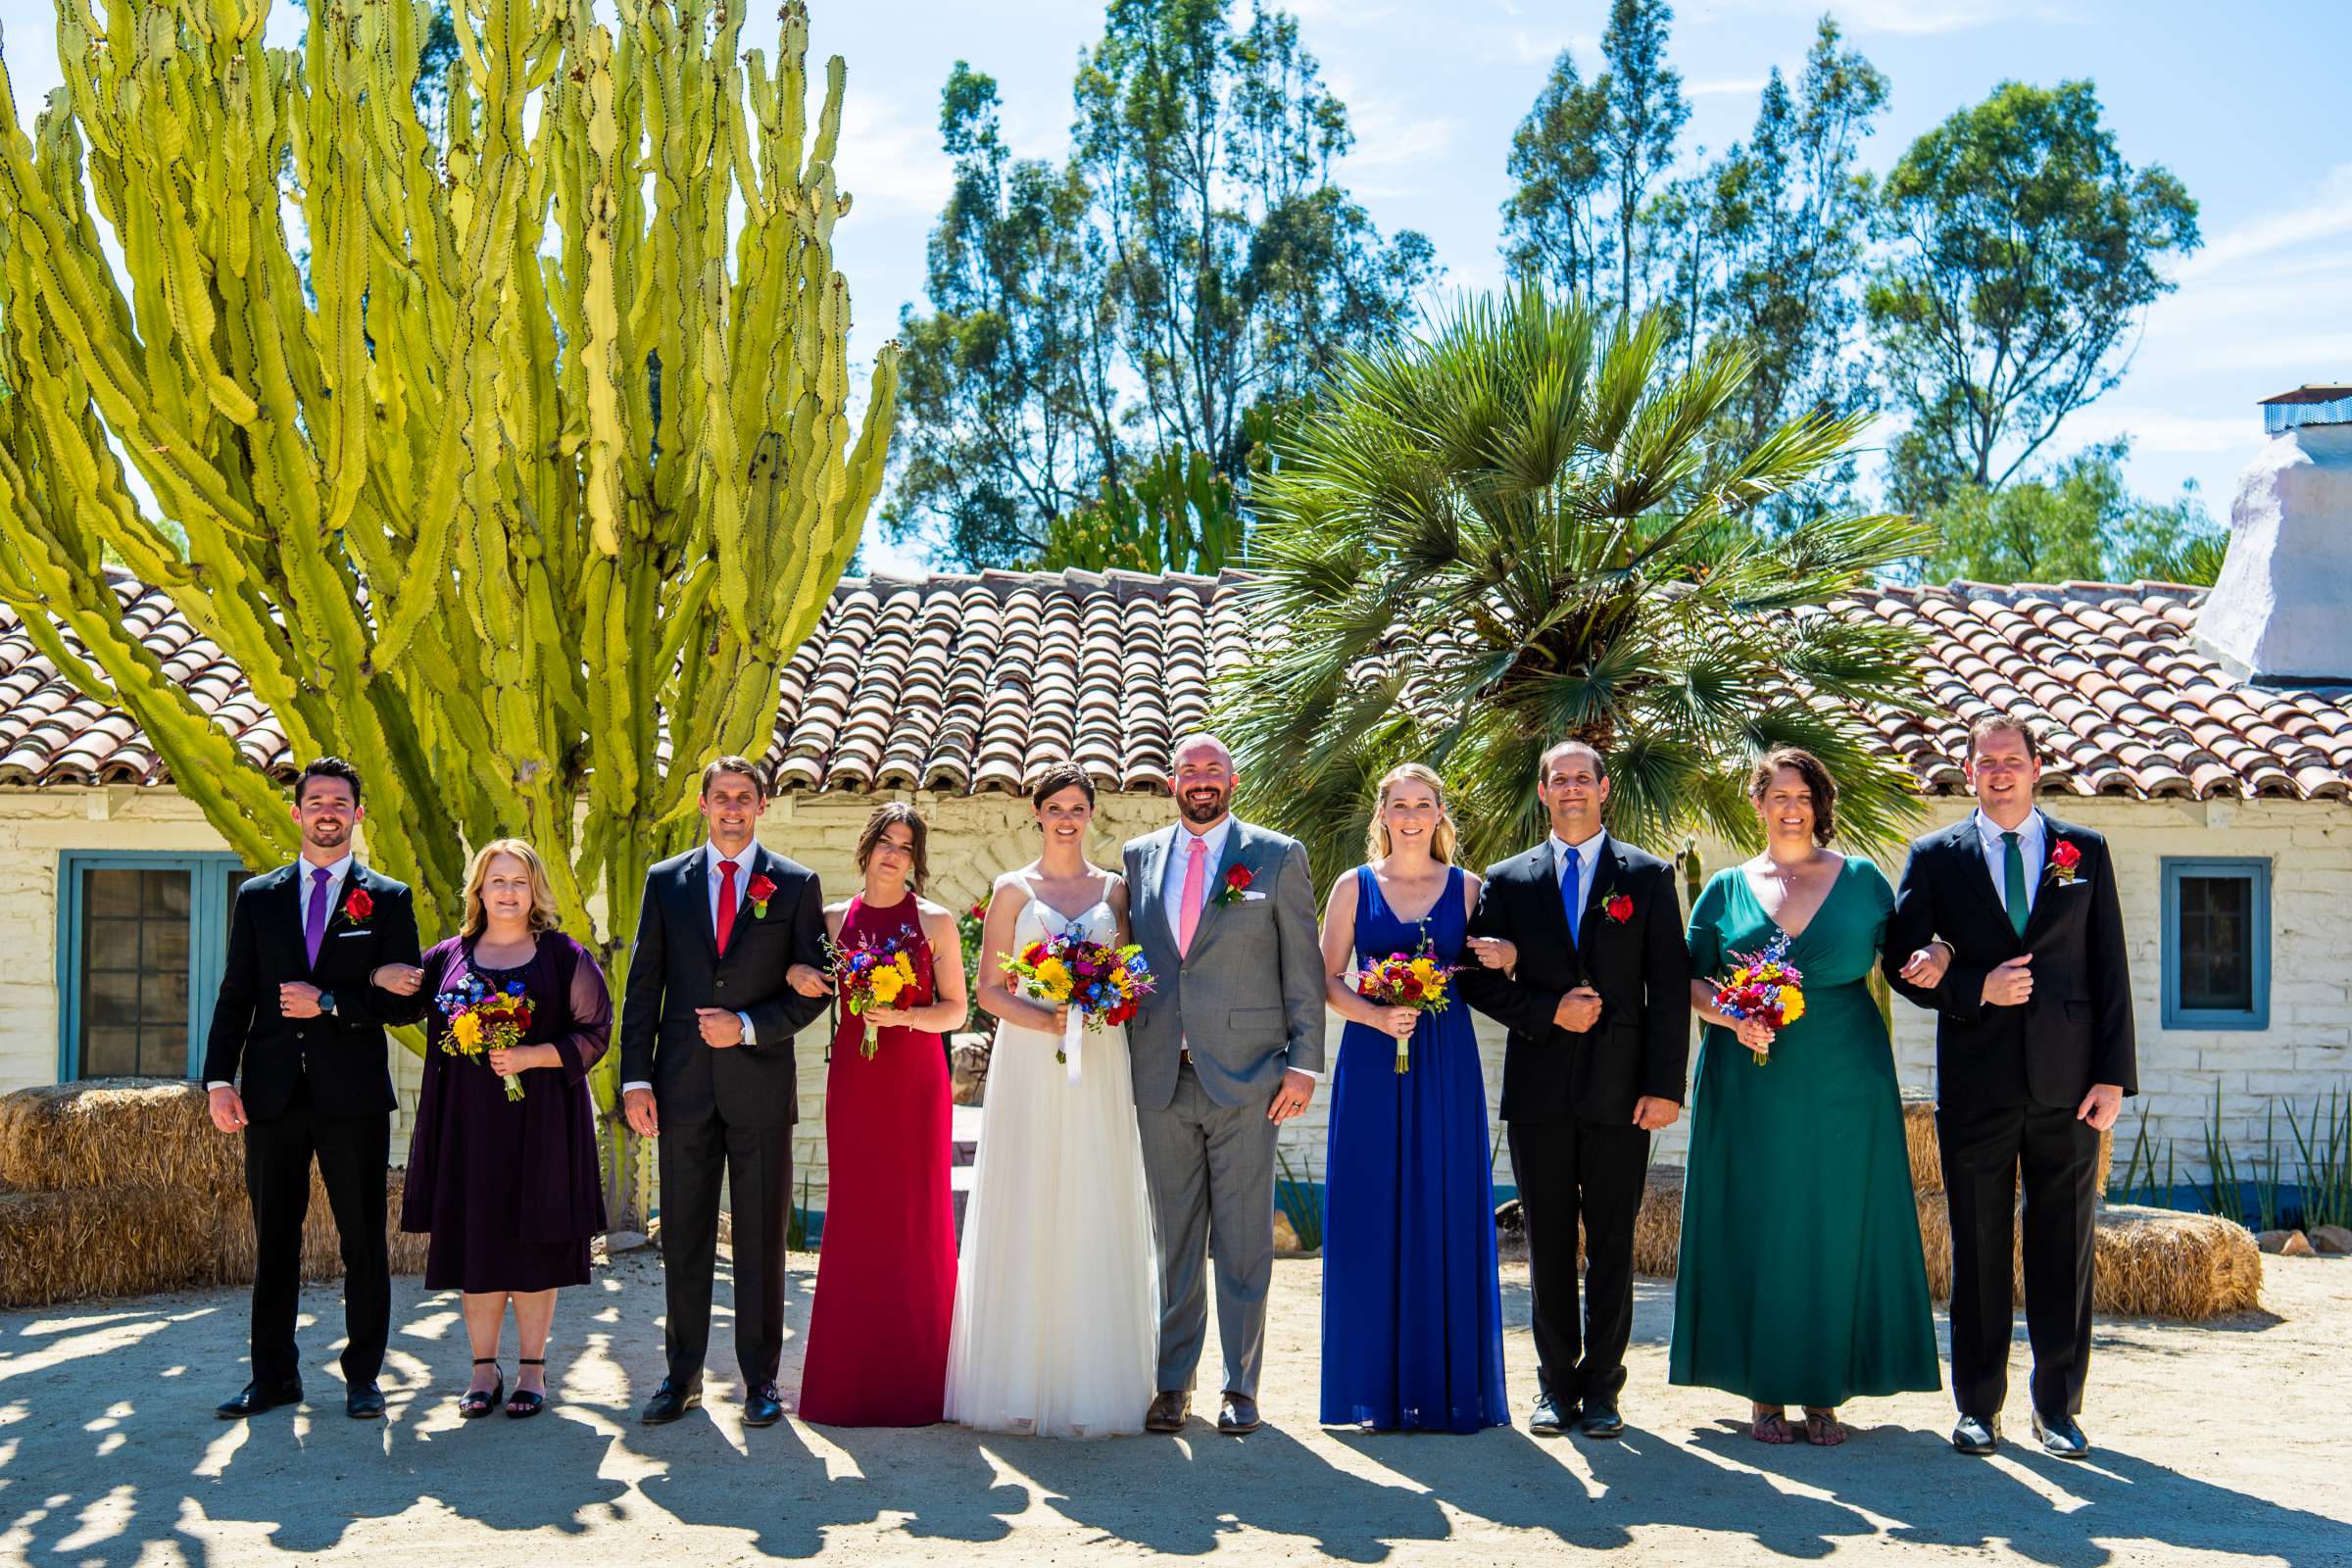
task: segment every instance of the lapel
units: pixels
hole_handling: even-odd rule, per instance
[[[682,865],[679,883],[680,896],[685,902],[688,920],[699,933],[710,962],[715,965],[719,960],[715,938],[714,919],[709,895],[708,881],[710,874],[709,863],[710,847],[707,842]]]
[[[276,886],[270,891],[277,906],[282,912],[282,929],[289,933],[293,953],[305,956],[300,869],[304,863],[298,859],[275,872]],[[307,962],[303,966],[306,974],[310,967]]]
[[[2032,908],[2024,938],[2025,946],[2029,948],[2054,917],[2054,907],[2060,901],[2055,897],[2063,886],[2050,876],[2050,856],[2061,841],[2063,826],[2037,808],[2035,812],[2041,819],[2044,836],[2044,861],[2040,881],[2032,894]]]
[[[1614,836],[1604,830],[1592,880],[1577,925],[1577,944],[1580,968],[1590,968],[1585,960],[1591,950],[1605,900],[1623,874],[1624,867]]]
[[[1978,904],[1981,909],[1997,930],[2002,941],[2015,948],[2017,939],[2001,895],[1994,890],[1989,861],[1976,826],[1977,812],[1973,810],[1950,830],[1949,845],[1967,897]]]
[[[1173,947],[1176,934],[1170,909],[1162,896],[1166,861],[1179,828],[1174,824],[1148,837],[1142,858],[1141,887],[1131,891],[1139,900],[1135,921],[1136,929],[1144,929],[1146,920],[1156,919]]]
[[[1525,874],[1533,884],[1540,937],[1556,951],[1567,954],[1581,976],[1581,959],[1572,941],[1555,870],[1556,865],[1548,837],[1523,858]]]

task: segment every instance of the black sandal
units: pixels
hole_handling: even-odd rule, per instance
[[[543,1393],[518,1389],[505,1403],[505,1414],[512,1419],[525,1419],[540,1413],[545,1401]],[[545,1366],[545,1358],[521,1358],[518,1366]]]
[[[460,1401],[460,1414],[463,1419],[472,1420],[484,1417],[503,1399],[505,1389],[502,1370],[492,1391],[469,1391]],[[485,1364],[498,1365],[497,1358],[474,1358],[472,1365],[477,1366]]]

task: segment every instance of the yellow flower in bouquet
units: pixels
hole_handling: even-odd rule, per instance
[[[1072,975],[1067,966],[1058,957],[1048,957],[1035,966],[1034,980],[1046,997],[1057,1004],[1068,1001],[1072,991]]]
[[[873,1000],[885,1007],[893,1006],[908,981],[894,965],[874,969],[870,983]]]
[[[482,1041],[482,1021],[476,1013],[465,1012],[458,1015],[452,1020],[451,1029],[461,1049],[467,1054],[480,1052]]]

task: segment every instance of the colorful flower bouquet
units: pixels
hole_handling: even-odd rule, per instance
[[[469,968],[452,986],[436,995],[435,1004],[450,1025],[442,1037],[445,1053],[462,1057],[484,1058],[490,1051],[515,1049],[532,1023],[533,1010],[521,981],[510,981],[503,990],[496,989]],[[519,1073],[502,1074],[507,1099],[517,1102],[525,1096]]]
[[[1441,1012],[1449,1004],[1448,984],[1458,967],[1440,964],[1436,959],[1426,934],[1415,953],[1394,953],[1367,964],[1349,977],[1359,995],[1378,1005],[1410,1007],[1425,1013]],[[1396,1073],[1408,1072],[1410,1036],[1396,1040]]]
[[[862,939],[853,947],[828,938],[826,945],[831,976],[844,1003],[853,1015],[861,1017],[870,1009],[896,1007],[903,994],[917,981],[911,954],[904,935],[879,940]],[[870,1060],[878,1051],[878,1028],[868,1023],[860,1047],[862,1056]]]
[[[1139,944],[1114,947],[1066,933],[1027,945],[1027,949],[1004,959],[1002,968],[1016,981],[1017,994],[1046,1006],[1070,1008],[1065,1036],[1055,1059],[1067,1068],[1067,1081],[1074,1085],[1081,1081],[1079,1046],[1083,1030],[1127,1023],[1135,1014],[1139,1001],[1154,991],[1155,979]]]
[[[1713,1000],[1717,1009],[1737,1019],[1754,1019],[1777,1031],[1801,1018],[1804,1008],[1801,971],[1785,961],[1790,938],[1781,933],[1759,953],[1744,957],[1735,955],[1740,965],[1717,987]],[[1769,1051],[1752,1053],[1759,1065],[1769,1060]]]

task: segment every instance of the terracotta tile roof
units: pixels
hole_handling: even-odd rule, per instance
[[[848,581],[784,676],[773,761],[781,790],[1015,792],[1045,760],[1072,755],[1112,789],[1158,789],[1173,738],[1206,719],[1210,675],[1242,658],[1249,637],[1237,572],[1214,578],[1070,571]],[[2247,687],[2195,648],[2190,634],[2203,590],[2165,584],[1988,585],[1963,582],[1940,588],[1882,588],[1838,608],[1920,627],[1929,635],[1928,715],[1871,714],[1886,747],[1932,794],[1959,793],[1966,727],[1994,710],[2028,718],[2052,752],[2044,792],[2119,796],[2352,798],[2352,697]],[[74,691],[33,648],[12,612],[0,607],[0,785],[165,782],[164,770],[126,716]],[[220,651],[195,634],[161,594],[116,575],[128,616],[174,676],[255,760],[285,776],[293,766],[281,736]]]

